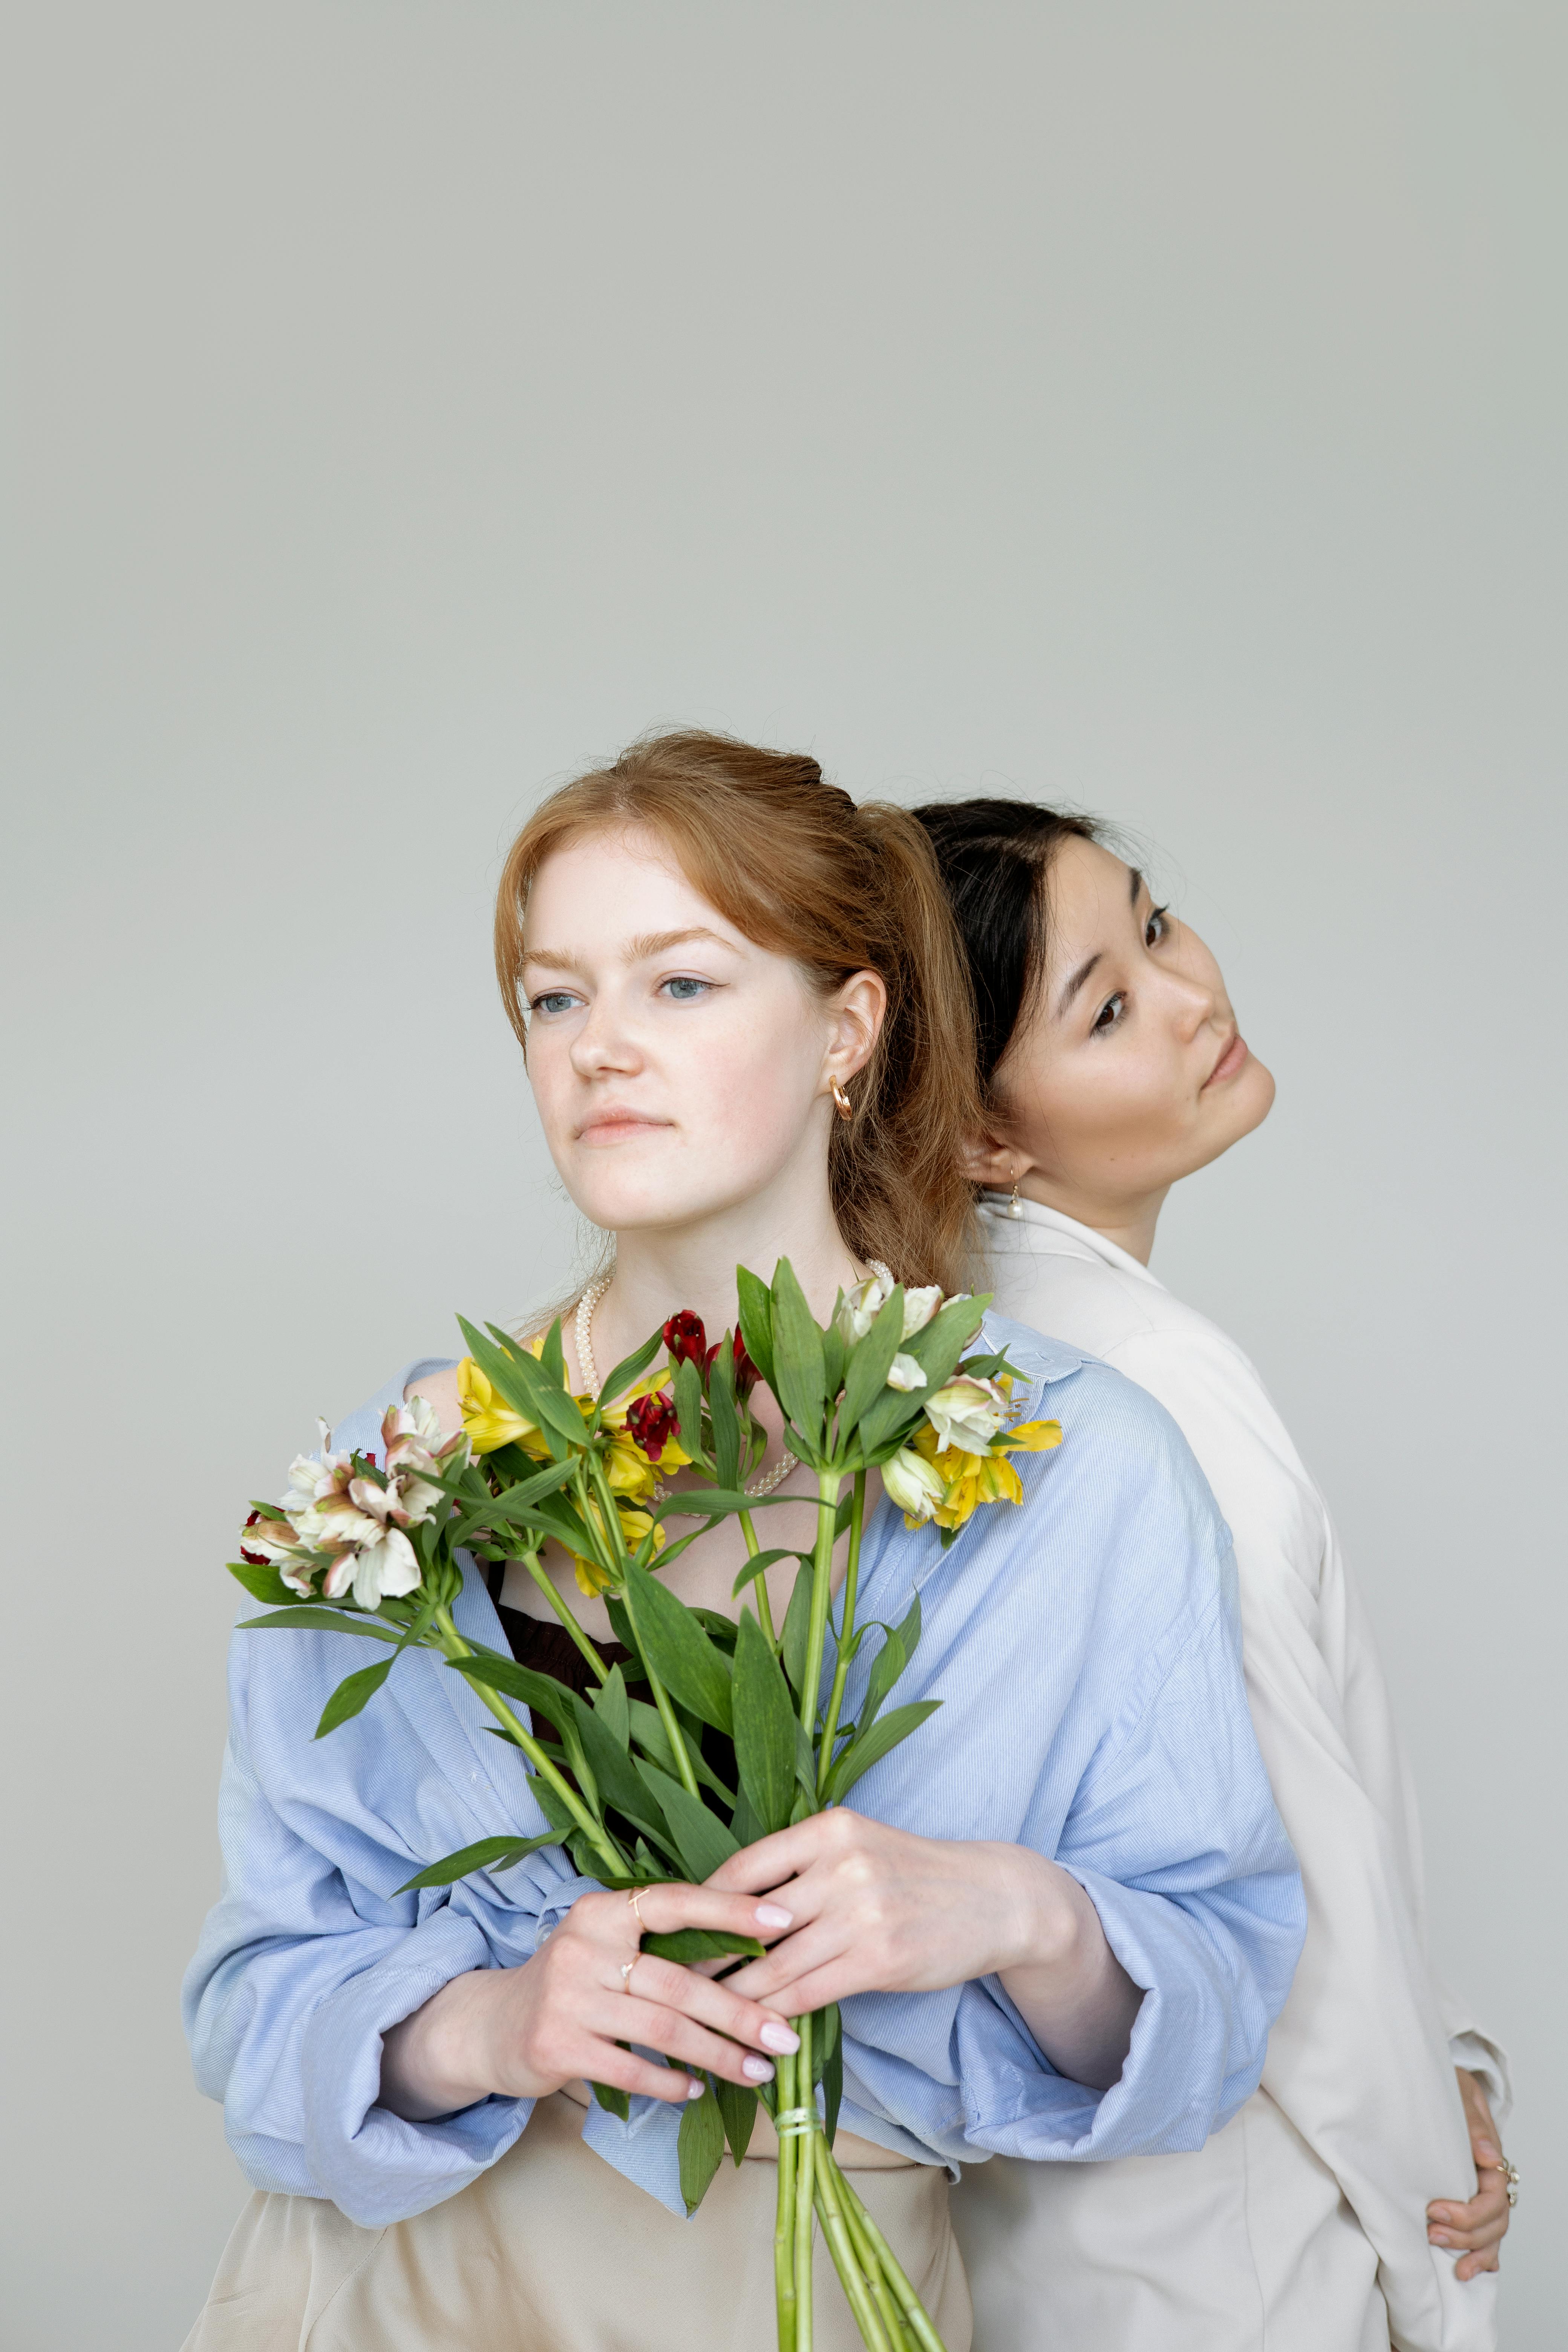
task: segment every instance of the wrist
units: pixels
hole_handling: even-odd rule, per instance
[[[1077,1882],[1058,1865],[1030,1849],[1016,1845],[1007,1850],[1010,1884],[1010,1919],[1005,1948],[994,1971],[999,1975],[1021,1969],[1059,1969],[1071,1965],[1083,1950],[1086,1926],[1082,1910],[1092,1910]]]
[[[380,2103],[408,2121],[427,2121],[457,2112],[489,2095],[492,2086],[484,2060],[486,2015],[493,2001],[497,1971],[480,1969],[453,1979],[384,2036]]]

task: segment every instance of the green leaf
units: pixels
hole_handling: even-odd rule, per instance
[[[902,1344],[903,1289],[896,1288],[850,1356],[837,1426],[839,1442],[847,1437],[874,1402],[886,1391],[888,1372]]]
[[[847,1342],[835,1316],[822,1330],[825,1401],[830,1411],[843,1386],[848,1350]]]
[[[552,1321],[545,1337],[538,1360],[542,1372],[559,1387],[564,1390],[566,1381],[565,1360],[560,1317]]]
[[[497,1524],[505,1526],[529,1524],[530,1508],[552,1494],[572,1476],[575,1464],[569,1458],[550,1464],[523,1479],[503,1488],[500,1494],[492,1496],[488,1493],[463,1514],[453,1538],[454,1546],[461,1545],[474,1529]]]
[[[799,1699],[808,1646],[813,1579],[812,1561],[804,1559],[797,1574],[781,1631],[780,1660]]]
[[[743,1788],[738,1793],[731,1813],[731,1831],[741,1849],[755,1843],[765,1833],[763,1824],[755,1817]]]
[[[635,1761],[616,1742],[594,1708],[574,1692],[566,1694],[575,1719],[575,1729],[603,1801],[612,1806],[658,1843],[668,1846],[671,1839],[658,1804],[655,1801]]]
[[[700,1720],[729,1735],[733,1726],[729,1662],[709,1639],[692,1612],[636,1561],[628,1564],[626,1596],[639,1635],[639,1643],[645,1662],[662,1685]]]
[[[538,1361],[493,1327],[489,1339],[459,1316],[459,1327],[476,1363],[508,1404],[538,1425],[548,1437],[584,1446],[589,1433],[574,1400],[545,1374]],[[560,1454],[560,1444],[552,1443],[552,1453]]]
[[[707,1960],[732,1955],[753,1958],[764,1957],[764,1948],[759,1939],[721,1931],[689,1927],[666,1934],[644,1934],[640,1949],[652,1955],[680,1965],[689,1967]]]
[[[744,1266],[737,1266],[737,1282],[739,1322],[744,1345],[762,1379],[771,1390],[774,1385],[774,1362],[771,1294],[762,1279]]]
[[[416,1889],[447,1885],[481,1869],[492,1872],[507,1869],[542,1847],[557,1842],[554,1830],[525,1839],[500,1835],[478,1842],[435,1863],[396,1889],[398,1894]]]
[[[521,1701],[530,1710],[541,1714],[559,1728],[563,1713],[570,1718],[569,1701],[575,1696],[552,1677],[524,1667],[512,1659],[489,1651],[478,1651],[469,1655],[447,1661],[450,1669],[468,1679]]]
[[[617,1663],[611,1670],[604,1685],[594,1694],[593,1702],[597,1718],[624,1754],[628,1750],[630,1737],[629,1702],[621,1668]]]
[[[830,1776],[826,1794],[828,1803],[841,1802],[856,1781],[878,1761],[923,1724],[942,1702],[931,1700],[904,1705],[881,1717],[849,1746],[839,1758]]]
[[[279,1570],[270,1563],[226,1562],[227,1570],[256,1601],[268,1606],[287,1607],[299,1598],[283,1581]]]
[[[677,1412],[680,1444],[700,1466],[706,1457],[702,1424],[703,1396],[701,1377],[697,1366],[683,1357],[673,1366],[671,1386]]]
[[[600,2106],[624,2122],[629,2120],[629,2095],[624,2089],[594,2082],[590,2084],[595,2100]]]
[[[263,1617],[240,1622],[237,1630],[257,1630],[268,1628],[314,1630],[369,1636],[397,1644],[401,1637],[390,1625],[363,1614],[324,1605],[280,1608]]]
[[[319,1739],[361,1712],[386,1680],[395,1661],[395,1657],[389,1657],[347,1676],[332,1693],[322,1711],[314,1737]]]
[[[905,1669],[908,1662],[902,1641],[897,1633],[889,1630],[871,1668],[866,1698],[859,1715],[859,1729],[864,1732],[869,1728],[884,1701]]]
[[[663,1344],[662,1328],[632,1354],[624,1359],[614,1367],[601,1388],[598,1402],[601,1412],[637,1381],[651,1364]]]
[[[732,2160],[737,2167],[743,2161],[755,2124],[759,2104],[755,2091],[716,2075],[710,2078],[713,2091]]]
[[[692,1797],[683,1786],[649,1764],[638,1763],[637,1769],[655,1794],[668,1823],[693,1884],[702,1884],[739,1849],[733,1835],[699,1799]]]
[[[734,1396],[734,1360],[731,1334],[727,1332],[721,1340],[708,1380],[709,1412],[717,1483],[722,1489],[734,1490],[740,1486],[742,1431]]]
[[[843,2091],[843,2046],[837,2003],[819,2014],[826,2023],[828,2041],[820,2066],[820,2079],[824,2092],[826,2136],[830,2148],[834,2142]]]
[[[654,1706],[641,1700],[629,1700],[632,1736],[638,1748],[662,1770],[673,1778],[679,1779],[678,1765],[662,1718]],[[695,1739],[685,1738],[688,1756],[697,1779],[718,1794],[726,1804],[733,1804],[734,1795],[708,1766]]]
[[[805,1559],[809,1556],[786,1549],[762,1550],[750,1559],[737,1576],[732,1586],[732,1596],[738,1598],[743,1590],[752,1580],[780,1560],[792,1557],[799,1560]]]
[[[769,1832],[786,1826],[795,1786],[795,1734],[798,1728],[784,1672],[755,1616],[747,1609],[740,1617],[732,1685],[733,1737],[739,1775],[754,1811]]]
[[[708,2085],[700,2098],[688,2099],[682,2115],[678,2141],[680,2188],[689,2218],[698,2209],[718,2168],[724,2151],[725,2138],[723,2121],[710,2086],[710,2078],[701,2077]]]
[[[804,1442],[809,1454],[821,1452],[826,1384],[823,1337],[787,1258],[778,1260],[772,1291],[774,1378],[771,1384],[788,1418]]]
[[[816,1781],[816,1758],[813,1741],[803,1725],[795,1718],[795,1745],[794,1777],[797,1786],[810,1797],[815,1810]]]
[[[860,1427],[861,1445],[868,1454],[885,1444],[896,1431],[913,1424],[920,1418],[923,1399],[945,1384],[957,1367],[963,1349],[979,1327],[988,1299],[980,1297],[950,1301],[925,1328],[904,1343],[905,1351],[911,1355],[926,1374],[927,1385],[924,1391],[908,1393],[885,1389],[865,1413]]]

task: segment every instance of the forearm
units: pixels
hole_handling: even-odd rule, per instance
[[[490,2095],[497,2085],[487,2079],[482,2057],[487,2013],[500,1990],[504,1971],[479,1969],[455,1978],[384,2037],[378,2104],[408,2122],[426,2122],[448,2116]],[[534,2089],[509,2090],[509,2095],[540,2095],[557,2085],[542,2084]]]
[[[1017,1849],[1030,1922],[1021,1944],[1028,1958],[997,1970],[998,1979],[1047,2058],[1060,2074],[1090,2089],[1106,2090],[1118,2080],[1129,2050],[1133,2024],[1143,1996],[1112,1953],[1095,1906],[1076,1879],[1043,1857]]]

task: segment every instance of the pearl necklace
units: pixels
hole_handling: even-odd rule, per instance
[[[601,1386],[592,1343],[592,1319],[595,1308],[610,1286],[614,1271],[595,1278],[585,1288],[577,1306],[574,1327],[575,1352],[586,1391],[597,1402]],[[749,1499],[761,1499],[773,1492],[798,1465],[798,1459],[786,1447],[776,1466],[750,1483],[744,1490]],[[868,1260],[873,1272],[891,1287],[894,1277],[881,1261]]]

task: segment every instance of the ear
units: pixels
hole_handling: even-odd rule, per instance
[[[993,1190],[1008,1191],[1020,1177],[1030,1171],[1035,1164],[1025,1153],[988,1134],[967,1137],[959,1154],[961,1170],[969,1181]]]
[[[824,1066],[825,1077],[843,1083],[865,1066],[871,1056],[887,1012],[888,992],[880,974],[868,970],[856,973],[827,1000],[830,1021],[829,1045]]]

